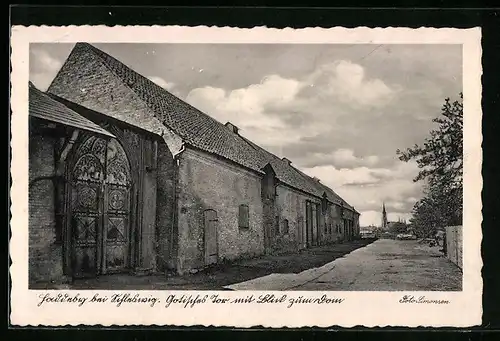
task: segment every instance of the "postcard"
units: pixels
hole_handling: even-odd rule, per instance
[[[11,177],[11,324],[25,326],[102,325],[268,327],[318,327],[391,326],[468,327],[482,324],[481,202],[482,179],[481,122],[481,32],[479,28],[320,28],[290,29],[218,27],[144,26],[13,26],[11,40]]]

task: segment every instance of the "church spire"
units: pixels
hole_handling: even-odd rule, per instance
[[[382,217],[381,227],[384,229],[387,228],[387,215],[385,206],[385,202],[383,202]]]

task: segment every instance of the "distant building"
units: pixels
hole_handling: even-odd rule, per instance
[[[385,230],[386,228],[387,230],[389,226],[388,225],[387,214],[385,206],[385,203],[383,203],[382,216],[381,228]]]
[[[368,225],[370,226],[364,226],[360,227],[360,231],[363,231],[372,232],[378,229],[377,227],[373,225]]]

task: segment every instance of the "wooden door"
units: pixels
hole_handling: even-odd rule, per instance
[[[272,242],[272,238],[274,223],[274,202],[268,199],[264,199],[263,211],[264,241],[264,248],[266,253],[269,253],[271,250]]]
[[[128,264],[130,199],[130,170],[128,160],[122,147],[116,140],[107,141],[97,137],[89,137],[78,149],[71,175],[71,202],[69,207],[71,239],[71,268],[74,277],[92,277],[110,271],[124,271]]]
[[[117,140],[109,140],[107,148],[106,167],[106,175],[104,195],[104,201],[105,205],[104,214],[103,253],[104,260],[103,265],[102,272],[122,272],[128,267],[129,261],[129,256],[128,252],[129,248],[130,216],[130,193],[131,179],[129,163],[124,150]]]
[[[306,203],[306,245],[307,247],[312,246],[313,236],[313,231],[312,224],[313,226],[312,220],[313,222],[312,213],[312,203],[308,201]]]
[[[311,203],[312,209],[312,245],[315,246],[318,244],[318,205],[315,203]]]
[[[298,216],[297,223],[297,241],[299,245],[299,249],[300,248],[304,247],[304,242],[305,238],[304,237],[305,233],[304,228],[304,220],[303,216]]]
[[[216,211],[210,209],[204,211],[204,220],[205,242],[205,264],[208,265],[217,263],[218,259],[218,253],[217,230],[217,226],[218,222],[217,215]]]

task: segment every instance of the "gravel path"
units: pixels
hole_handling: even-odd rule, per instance
[[[462,287],[462,272],[439,252],[439,247],[430,248],[427,244],[420,244],[416,241],[405,241],[382,239],[362,248],[356,250],[343,257],[317,268],[313,268],[297,274],[282,274],[276,273],[244,282],[231,285],[226,288],[233,290],[290,290],[339,291],[460,291]]]

